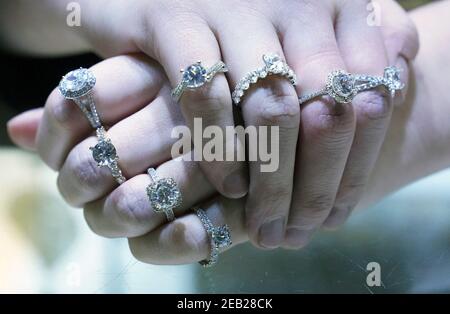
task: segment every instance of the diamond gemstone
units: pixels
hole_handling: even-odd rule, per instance
[[[269,71],[276,74],[281,73],[285,71],[285,67],[284,63],[281,59],[277,54],[269,54],[263,56],[263,59]]]
[[[106,166],[110,165],[117,160],[117,155],[116,150],[114,146],[111,142],[107,141],[101,141],[96,145],[92,148],[92,152],[94,160],[96,161],[99,166]]]
[[[71,99],[79,97],[84,95],[90,91],[95,85],[96,79],[92,72],[87,69],[81,68],[70,72],[62,78],[59,84],[59,89],[62,95],[66,98]]]
[[[219,227],[215,227],[213,231],[212,236],[214,242],[217,246],[219,248],[224,248],[230,246],[232,243],[230,234],[230,230],[227,224]]]
[[[338,73],[337,75],[333,77],[332,83],[333,85],[333,89],[340,95],[345,97],[351,95],[354,91],[354,81],[352,77],[348,74],[344,73]]]
[[[397,90],[401,90],[403,87],[403,83],[401,82],[400,75],[400,71],[398,68],[392,67],[387,67],[385,70],[384,76],[388,83],[390,89]]]
[[[183,72],[183,80],[188,88],[196,88],[201,86],[205,84],[206,80],[206,75],[207,71],[201,64],[197,63],[190,66]]]
[[[181,193],[176,184],[174,180],[170,178],[162,178],[150,185],[147,189],[147,193],[152,206],[155,211],[159,212],[164,211],[175,208],[180,204],[181,200]]]

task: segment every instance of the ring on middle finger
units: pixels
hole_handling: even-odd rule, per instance
[[[218,62],[208,69],[204,67],[200,60],[196,63],[191,65],[185,69],[181,70],[182,74],[183,74],[181,82],[172,90],[172,97],[178,102],[181,98],[186,89],[195,89],[200,87],[209,82],[213,79],[216,74],[221,73],[227,73],[228,69],[225,63],[221,61]]]
[[[251,85],[257,83],[258,79],[263,79],[270,75],[278,75],[284,77],[288,79],[292,85],[297,85],[297,78],[295,73],[289,66],[279,55],[271,53],[263,55],[264,66],[254,71],[247,73],[237,84],[232,94],[232,98],[235,105],[239,105],[240,102],[245,93],[245,91],[249,89]]]
[[[147,172],[153,182],[147,187],[147,195],[150,201],[152,207],[155,212],[160,213],[162,212],[165,213],[166,217],[169,222],[174,220],[175,218],[173,210],[181,205],[182,199],[181,193],[174,179],[170,178],[160,178],[154,168],[149,168]]]

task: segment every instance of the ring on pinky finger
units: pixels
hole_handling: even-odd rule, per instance
[[[203,260],[199,262],[202,266],[206,267],[210,267],[215,265],[218,261],[219,253],[223,250],[231,246],[232,244],[231,234],[229,226],[225,224],[217,227],[213,225],[212,221],[209,218],[204,210],[197,208],[193,209],[205,228],[209,238],[210,242],[210,255],[207,260]]]

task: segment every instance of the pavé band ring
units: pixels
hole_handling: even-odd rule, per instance
[[[333,98],[338,103],[350,103],[359,92],[365,91],[382,86],[386,88],[392,97],[394,97],[396,92],[402,90],[405,85],[401,82],[400,75],[401,69],[394,67],[386,67],[384,71],[384,76],[361,75],[357,74],[351,74],[341,70],[335,71],[329,74],[326,86],[325,88],[319,91],[299,97],[299,103],[301,105],[315,98],[327,95]]]
[[[197,63],[191,65],[184,70],[180,70],[183,74],[181,82],[172,90],[172,96],[178,103],[186,89],[194,89],[198,88],[211,81],[217,73],[224,73],[228,71],[228,69],[224,62],[220,61],[215,64],[209,69],[205,68],[199,60]]]
[[[152,207],[155,212],[158,213],[164,212],[168,221],[170,222],[174,220],[175,218],[173,210],[174,209],[181,205],[182,200],[182,196],[180,191],[174,179],[170,178],[160,178],[154,168],[149,168],[147,171],[153,182],[147,187],[147,195],[150,201]]]
[[[75,102],[84,114],[94,129],[97,129],[101,127],[101,122],[95,106],[94,100],[92,96],[92,90],[96,83],[96,79],[92,72],[87,69],[81,68],[70,72],[62,78],[59,84],[59,89],[64,98]]]
[[[223,249],[227,248],[232,245],[232,241],[231,236],[230,229],[228,225],[224,225],[217,227],[214,226],[204,210],[197,208],[193,208],[196,214],[204,226],[210,240],[210,244],[211,248],[209,259],[200,261],[200,264],[205,267],[210,267],[217,263],[219,254]]]
[[[125,183],[126,179],[123,175],[118,165],[119,158],[117,154],[116,150],[114,146],[109,138],[107,138],[105,129],[103,127],[99,127],[96,131],[98,140],[98,142],[95,146],[90,148],[92,152],[93,157],[99,167],[107,167],[109,168],[114,179],[120,184]]]
[[[259,79],[263,79],[270,75],[278,75],[282,76],[286,78],[290,81],[292,85],[296,85],[297,79],[295,72],[290,68],[288,64],[284,61],[276,54],[265,54],[263,56],[264,66],[254,71],[247,73],[237,84],[232,94],[232,99],[235,105],[238,105],[241,101],[241,99],[244,95],[246,90],[248,90],[252,84],[256,84]]]

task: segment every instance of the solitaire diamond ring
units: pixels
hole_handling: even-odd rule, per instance
[[[209,259],[198,262],[205,267],[210,267],[217,263],[220,251],[225,249],[232,245],[232,241],[231,236],[230,229],[228,225],[224,225],[217,227],[214,226],[204,210],[196,208],[193,208],[196,214],[204,226],[210,240],[211,250]]]
[[[281,59],[279,55],[275,54],[265,54],[263,56],[264,66],[254,71],[247,73],[237,84],[232,94],[232,99],[235,105],[238,105],[241,101],[241,99],[244,95],[246,90],[248,90],[252,84],[256,84],[259,79],[263,79],[270,75],[278,75],[282,76],[286,78],[290,81],[292,85],[296,85],[297,81],[296,75],[286,62]]]
[[[103,127],[99,127],[96,131],[98,139],[98,143],[93,147],[89,148],[92,152],[93,157],[99,167],[108,167],[117,183],[121,184],[125,182],[126,178],[123,176],[118,164],[119,157],[118,156],[115,148],[110,139],[106,137],[106,132]]]
[[[87,69],[81,68],[70,72],[63,77],[59,84],[59,89],[61,93],[65,98],[65,99],[72,100],[77,104],[87,118],[93,128],[97,129],[101,127],[101,122],[95,106],[94,100],[92,96],[92,90],[96,84],[96,79],[92,72]]]
[[[151,178],[153,182],[147,187],[147,194],[150,201],[152,207],[155,212],[159,213],[164,212],[169,222],[174,220],[175,218],[173,210],[174,209],[181,205],[182,199],[181,193],[174,179],[170,178],[159,178],[158,174],[154,168],[149,168],[148,173]]]
[[[338,103],[350,103],[359,92],[365,91],[382,86],[390,93],[391,97],[394,97],[396,92],[403,89],[404,85],[401,81],[400,77],[401,69],[394,67],[386,67],[384,71],[384,76],[363,75],[346,73],[345,71],[340,70],[332,72],[328,77],[327,83],[325,88],[319,91],[298,98],[301,105],[315,98],[327,95],[333,98]]]
[[[220,61],[208,69],[204,67],[200,61],[196,63],[189,66],[188,68],[181,70],[182,74],[182,79],[180,83],[173,89],[172,93],[172,97],[178,102],[186,89],[194,89],[198,88],[211,81],[217,73],[224,73],[228,71],[228,69],[224,62]]]

